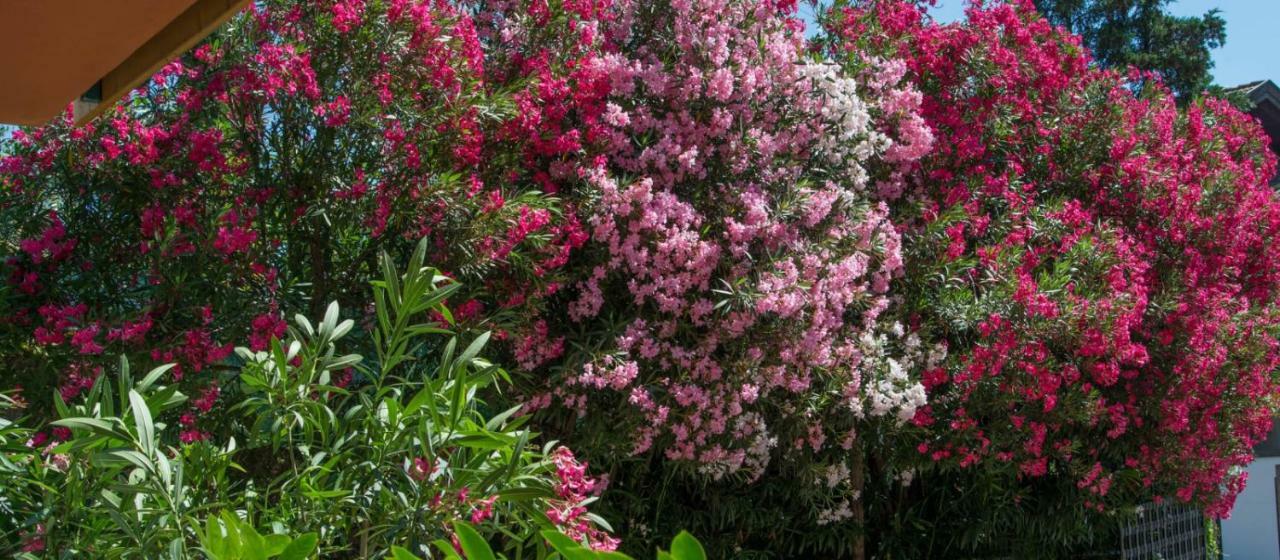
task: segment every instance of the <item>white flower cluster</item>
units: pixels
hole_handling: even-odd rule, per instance
[[[801,66],[798,74],[812,82],[813,90],[818,99],[818,115],[825,125],[826,130],[817,141],[817,151],[827,159],[829,163],[843,166],[842,174],[857,190],[861,190],[867,182],[867,174],[861,163],[887,150],[892,144],[892,140],[872,127],[872,118],[867,104],[858,94],[858,85],[856,80],[844,74],[837,65],[826,63],[808,63]]]
[[[698,473],[718,481],[726,475],[746,470],[748,482],[754,482],[762,476],[770,461],[772,449],[777,446],[777,438],[768,432],[768,427],[761,414],[750,412],[738,417],[735,422],[735,436],[739,439],[748,439],[752,442],[748,448],[728,454],[724,459],[706,462],[698,466]]]
[[[817,524],[822,525],[837,523],[853,517],[852,504],[858,503],[861,498],[861,490],[854,487],[851,478],[851,469],[843,462],[837,462],[818,469],[815,482],[821,486],[825,486],[827,491],[826,507],[817,510]]]
[[[830,508],[825,509],[819,512],[817,518],[818,525],[825,525],[842,521],[851,518],[853,515],[849,500],[842,500]],[[859,497],[855,495],[854,500],[856,501]]]
[[[918,409],[927,403],[927,395],[922,384],[913,380],[912,372],[917,372],[938,366],[946,356],[946,347],[941,345],[925,349],[915,333],[904,336],[902,325],[894,322],[889,333],[876,334],[868,332],[863,335],[860,342],[863,358],[861,365],[864,385],[861,392],[852,392],[853,396],[848,405],[858,418],[886,416],[894,412],[900,423],[910,420]],[[886,350],[895,341],[900,341],[902,353],[896,357],[888,357]]]
[[[749,413],[736,420],[740,430],[745,430],[745,425],[749,424],[755,436],[752,441],[752,445],[746,450],[746,456],[742,466],[751,473],[750,480],[755,481],[763,475],[770,461],[771,451],[777,444],[777,437],[771,435],[762,416],[756,413]]]
[[[907,469],[894,476],[900,482],[903,487],[907,487],[911,485],[916,475],[915,469]]]
[[[850,470],[843,462],[830,465],[825,469],[823,478],[828,488],[834,488],[840,484],[848,480],[850,475]]]

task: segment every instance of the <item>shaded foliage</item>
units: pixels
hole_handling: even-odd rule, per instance
[[[1062,26],[1079,37],[1100,65],[1120,70],[1130,67],[1158,74],[1162,82],[1184,102],[1199,96],[1211,86],[1213,63],[1210,51],[1224,45],[1227,38],[1225,21],[1216,8],[1198,16],[1178,16],[1170,13],[1168,7],[1172,0],[1034,0],[1035,5],[1051,24]]]

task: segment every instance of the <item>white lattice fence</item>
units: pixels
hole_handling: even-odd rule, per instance
[[[1219,560],[1219,556],[1210,557],[1205,517],[1199,509],[1179,504],[1149,504],[1142,507],[1134,520],[1124,526],[1121,531],[1121,551],[1123,560]],[[1221,550],[1216,545],[1213,550]]]

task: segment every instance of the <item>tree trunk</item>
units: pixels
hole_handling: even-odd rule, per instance
[[[865,454],[860,441],[855,444],[853,451],[853,463],[850,475],[850,485],[857,494],[851,505],[853,515],[852,519],[857,531],[853,537],[852,542],[851,559],[856,560],[866,560],[866,537],[865,528],[866,518],[864,504],[865,495],[866,461]]]

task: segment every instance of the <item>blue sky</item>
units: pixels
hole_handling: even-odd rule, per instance
[[[1176,0],[1169,5],[1171,12],[1177,15],[1200,15],[1215,7],[1219,8],[1227,24],[1227,40],[1225,46],[1213,51],[1215,65],[1213,72],[1216,84],[1231,86],[1262,79],[1271,79],[1280,83],[1280,0]],[[933,10],[934,16],[941,21],[953,21],[963,16],[964,0],[939,0],[938,7]]]

